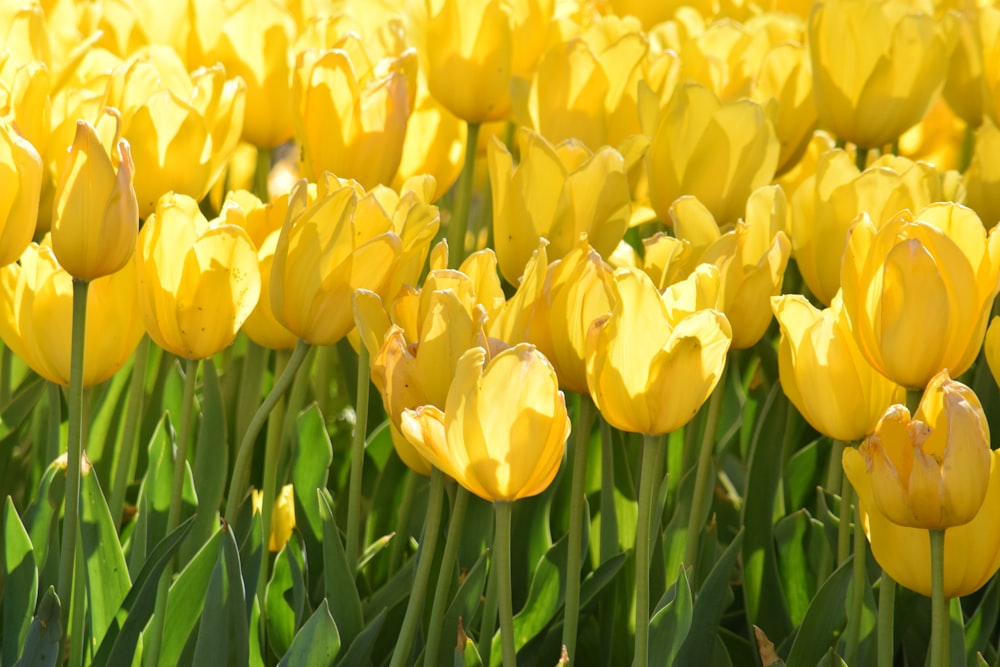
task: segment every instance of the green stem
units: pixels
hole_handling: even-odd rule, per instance
[[[253,182],[253,194],[264,203],[267,203],[269,199],[268,186],[268,180],[271,168],[272,149],[265,147],[258,147]]]
[[[970,124],[966,124],[963,137],[958,167],[959,173],[964,173],[969,167],[974,152],[975,144],[975,136],[976,128]]]
[[[868,149],[857,146],[856,149],[856,166],[859,171],[862,172],[866,169],[867,161]]]
[[[83,448],[83,381],[85,330],[87,299],[89,282],[73,279],[72,329],[71,338],[71,362],[68,409],[67,475],[63,530],[57,592],[64,605],[63,612],[64,628],[70,629],[68,618],[73,581],[74,561],[78,531],[81,467]]]
[[[87,577],[85,556],[83,548],[82,540],[77,540],[76,547],[75,576],[73,584],[72,625],[66,630],[70,635],[69,667],[82,667],[84,663],[86,612],[86,585]]]
[[[46,458],[44,462],[45,468],[60,456],[61,414],[61,390],[58,384],[50,382],[47,389],[48,397],[48,421],[46,437]],[[61,601],[64,605],[66,601]]]
[[[726,383],[728,367],[728,362],[710,398],[698,457],[694,491],[686,536],[685,563],[688,567],[695,567],[699,550],[700,537],[704,521],[704,515],[707,510],[706,503],[707,488],[709,483],[715,444],[715,434]]]
[[[448,529],[440,570],[433,599],[427,637],[424,652],[424,664],[428,667],[435,667],[442,630],[448,597],[453,581],[453,570],[461,540],[461,536],[464,529],[463,523],[470,496],[469,491],[459,485],[457,489]]]
[[[449,268],[458,268],[465,258],[465,243],[471,205],[474,171],[478,145],[479,124],[469,122],[467,126],[467,138],[463,168],[456,186],[456,190],[453,214],[448,224]]]
[[[496,624],[498,603],[498,585],[497,578],[493,572],[496,567],[495,550],[490,553],[489,560],[490,573],[488,577],[479,637],[478,652],[484,665],[491,665],[492,641],[494,636]],[[496,521],[494,517],[494,526]]]
[[[13,354],[11,349],[5,345],[0,345],[0,406],[4,406],[11,400],[12,392],[12,366]]]
[[[228,523],[235,523],[239,509],[248,485],[254,445],[258,434],[271,411],[289,386],[311,347],[309,343],[299,340],[286,367],[275,382],[270,392],[258,408],[243,437],[239,448],[233,470],[233,478],[231,482],[227,501],[225,517]]]
[[[356,567],[360,550],[361,534],[361,508],[362,500],[364,455],[367,425],[370,379],[370,366],[369,353],[366,346],[362,344],[359,348],[357,382],[356,420],[351,449],[351,462],[349,486],[346,550],[348,562],[351,567]]]
[[[860,636],[861,622],[863,611],[864,593],[868,585],[866,574],[866,541],[861,524],[861,513],[859,504],[855,504],[855,523],[853,532],[854,544],[852,567],[852,583],[845,652],[845,663],[850,665],[855,663]]]
[[[906,406],[910,412],[912,418],[918,408],[923,395],[923,389],[906,389]]]
[[[445,476],[440,470],[432,468],[426,520],[417,558],[417,564],[412,589],[404,617],[390,663],[390,667],[399,667],[410,664],[412,643],[423,611],[426,594],[432,569],[439,534],[445,494]]]
[[[949,602],[944,593],[944,561],[945,529],[931,529],[930,534],[932,597],[932,621],[930,647],[930,667],[942,667],[949,664],[949,639],[950,629]]]
[[[513,621],[510,540],[513,502],[505,501],[495,501],[496,520],[494,546],[498,599],[498,606],[503,667],[516,667],[516,648]]]
[[[183,503],[183,492],[190,437],[190,426],[192,419],[196,378],[199,363],[198,359],[185,359],[185,372],[179,435],[174,460],[174,471],[165,534],[171,533],[180,523],[180,515]],[[176,563],[176,556],[168,562],[158,581],[154,615],[148,636],[148,656],[159,656],[161,647],[166,615],[169,590]]]
[[[149,337],[144,335],[135,352],[129,390],[128,406],[123,429],[122,446],[117,462],[109,507],[113,520],[120,523],[124,506],[125,495],[135,464],[137,438],[144,397],[147,365],[150,342]]]
[[[645,435],[643,437],[635,547],[636,571],[635,642],[633,666],[644,667],[648,664],[649,598],[650,561],[653,505],[655,501],[662,471],[656,470],[657,449],[663,447],[662,443],[657,442],[657,436]]]
[[[568,541],[567,570],[564,621],[562,640],[563,645],[570,656],[575,656],[579,617],[580,599],[583,524],[584,518],[584,505],[587,501],[585,487],[591,428],[595,411],[593,403],[588,394],[581,394],[579,402],[579,410],[573,454]]]
[[[837,561],[838,567],[846,561],[850,554],[851,542],[850,544],[851,533],[850,518],[853,489],[847,477],[843,475],[842,480],[838,527],[837,556]]]
[[[877,667],[894,667],[894,634],[893,630],[895,593],[896,583],[884,570],[881,576],[878,612],[876,624],[877,630]]]
[[[832,447],[827,469],[826,479],[823,488],[830,490],[841,487],[843,474],[841,461],[845,443],[839,440],[832,440]],[[829,549],[824,549],[821,556],[817,576],[817,582],[825,582],[833,570],[834,553]]]
[[[402,498],[400,504],[397,508],[396,524],[396,533],[394,537],[390,554],[389,573],[394,574],[401,565],[404,551],[409,541],[409,535],[405,532],[409,523],[416,489],[419,476],[407,467]]]
[[[257,403],[270,350],[259,345],[250,340],[247,340],[237,405],[236,412],[236,424],[235,433],[241,436],[246,430],[253,416]]]
[[[610,425],[598,414],[601,437],[601,476],[600,507],[601,514],[599,543],[600,551],[599,557],[601,565],[608,560],[619,551],[619,542],[615,498],[614,451],[613,438]]]
[[[274,504],[277,493],[277,479],[281,456],[284,404],[279,397],[269,415],[265,440],[264,462],[262,475],[261,516],[262,534],[265,546],[269,545]],[[281,350],[275,354],[275,377],[281,376],[289,361],[289,351]],[[268,558],[263,558],[260,563],[262,575],[258,577],[258,589],[262,601],[266,588]]]

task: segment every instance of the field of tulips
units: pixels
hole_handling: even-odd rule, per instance
[[[0,0],[0,666],[540,666],[930,667],[1000,665],[1000,452],[990,446],[1000,430],[1000,9],[983,0],[269,0]]]

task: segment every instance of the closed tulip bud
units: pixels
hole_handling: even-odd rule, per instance
[[[392,182],[392,187],[397,188],[410,177],[421,174],[429,174],[435,178],[436,188],[429,201],[436,201],[448,191],[457,180],[461,171],[463,154],[467,133],[466,124],[453,115],[421,86],[417,94],[414,108],[409,117],[397,174]]]
[[[947,13],[941,21],[929,13],[916,10],[907,2],[870,3],[865,0],[827,0],[814,6],[809,18],[809,39],[817,109],[821,125],[841,139],[865,148],[874,148],[892,142],[923,117],[943,85],[957,36],[955,14]]]
[[[296,525],[296,520],[294,506],[294,485],[286,484],[281,489],[273,505],[271,530],[268,542],[268,549],[272,552],[280,552],[284,547],[290,537]],[[263,505],[263,492],[254,488],[251,492],[251,499],[254,512],[260,513]]]
[[[791,402],[816,430],[833,439],[851,441],[862,438],[873,431],[878,420],[889,406],[905,399],[904,390],[878,372],[870,365],[857,347],[839,296],[835,297],[830,308],[819,311],[800,295],[787,295],[772,298],[772,308],[782,331],[778,349],[779,372],[782,389]]]
[[[640,271],[621,269],[615,272],[614,286],[616,299],[612,311],[594,321],[589,329],[586,350],[586,372],[590,394],[604,418],[614,427],[631,432],[655,435],[673,432],[690,421],[713,390],[721,377],[732,337],[731,327],[723,314],[714,310],[702,310],[677,321],[670,321],[667,305],[649,278]]]
[[[931,205],[913,215],[905,210],[878,230],[869,216],[862,214],[850,230],[842,268],[843,301],[858,345],[870,363],[890,379],[910,389],[922,389],[940,370],[947,369],[958,376],[966,371],[976,358],[983,341],[991,305],[997,293],[1000,270],[1000,238],[995,229],[988,234],[973,210],[950,202]]]
[[[315,200],[310,203],[307,198],[308,184],[303,180],[295,185],[289,199],[288,212],[279,237],[271,270],[271,303],[276,319],[301,339],[315,345],[331,345],[347,335],[355,327],[351,303],[353,291],[364,288],[380,293],[388,286],[402,250],[402,243],[388,214],[377,204],[366,203],[359,207],[359,193],[350,182],[341,182],[328,172],[318,185]]]
[[[137,267],[139,276],[141,312],[149,335],[160,347],[178,356],[191,359],[206,359],[229,346],[258,301],[260,290],[260,277],[256,249],[246,231],[240,227],[215,221],[211,223],[201,214],[197,202],[189,197],[169,193],[160,198],[155,212],[145,223],[139,237]]]
[[[0,121],[0,181],[5,184],[0,194],[0,266],[4,266],[16,260],[31,241],[36,225],[43,172],[41,158],[30,142],[20,137],[8,123]]]
[[[891,155],[882,155],[862,172],[855,165],[853,157],[843,150],[837,149],[824,152],[818,157],[814,175],[806,180],[793,195],[790,222],[792,252],[805,282],[812,294],[824,304],[829,304],[840,287],[840,266],[846,244],[847,232],[853,220],[864,210],[879,227],[902,209],[918,210],[936,201],[945,200],[944,175],[929,164]]]
[[[974,210],[987,225],[993,225],[1000,221],[1000,199],[996,195],[1000,186],[1000,130],[992,120],[985,118],[982,124],[975,132],[975,147],[969,166],[962,176],[962,182],[966,191],[965,204]]]
[[[505,119],[510,113],[510,87],[513,63],[514,37],[509,10],[501,0],[426,0],[427,16],[425,50],[428,61],[427,75],[430,92],[453,114],[471,124]]]
[[[32,61],[14,70],[9,77],[0,61],[0,80],[4,80],[9,87],[10,120],[17,128],[18,134],[31,143],[41,156],[45,156],[52,132],[51,108],[52,78],[49,70],[46,65],[38,61]]]
[[[561,462],[570,430],[570,423],[554,369],[541,353],[531,345],[522,343],[487,360],[487,351],[480,347],[469,349],[459,360],[443,411],[435,406],[423,406],[415,410],[404,410],[402,418],[402,432],[430,462],[471,492],[488,501],[511,501],[540,494],[551,483]]]
[[[7,346],[36,372],[50,381],[65,386],[69,385],[71,360],[71,328],[67,324],[72,320],[73,302],[73,278],[59,266],[51,246],[31,244],[20,257],[20,261],[0,268],[0,337]],[[83,369],[83,386],[92,386],[105,381],[124,365],[135,349],[144,333],[141,320],[134,315],[138,305],[136,272],[134,262],[129,260],[120,271],[94,280],[90,283],[87,298],[88,315],[84,334],[86,352]]]
[[[678,87],[653,126],[652,141],[647,156],[650,199],[661,219],[666,220],[670,205],[683,194],[697,197],[721,224],[732,223],[739,217],[752,191],[769,183],[776,172],[780,148],[773,125],[760,105],[748,99],[722,103],[709,88],[695,83],[686,83]],[[646,105],[655,104],[655,100],[647,98],[641,102]],[[648,108],[646,114],[656,116]]]
[[[116,135],[110,154],[103,144],[94,126],[82,120],[76,124],[76,134],[56,187],[52,224],[52,246],[61,266],[76,279],[87,281],[119,271],[128,262],[134,251],[138,229],[138,206],[133,184],[133,164],[128,142]]]
[[[857,463],[849,463],[849,459],[862,459],[870,481],[875,506],[869,511],[877,511],[894,524],[906,527],[941,530],[968,523],[976,516],[986,496],[990,479],[990,442],[988,425],[981,405],[975,393],[968,387],[951,379],[946,370],[936,374],[927,387],[913,417],[903,405],[894,405],[887,409],[873,432],[858,449],[844,450],[845,469],[856,489],[863,482],[855,477],[862,467]]]
[[[539,135],[525,129],[520,132],[521,162],[514,168],[512,156],[497,138],[490,143],[489,159],[494,211],[494,236],[501,272],[508,282],[515,283],[542,236],[549,241],[548,255],[555,260],[563,257],[577,244],[581,233],[586,233],[591,244],[602,256],[610,255],[628,228],[631,207],[624,158],[617,150],[606,146],[592,154],[584,145],[572,140],[554,146]]]

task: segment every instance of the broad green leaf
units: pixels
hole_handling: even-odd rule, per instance
[[[341,646],[341,639],[325,599],[296,635],[290,647],[279,663],[279,667],[294,667],[298,666],[321,667],[329,667],[333,665]]]
[[[46,390],[47,381],[40,376],[29,373],[15,390],[9,402],[4,405],[0,405],[0,437],[4,437],[18,430],[23,423],[31,416],[32,412]]]
[[[117,524],[113,519],[97,478],[96,470],[85,466],[81,476],[80,515],[81,526],[79,539],[82,545],[86,566],[87,607],[89,611],[92,648],[96,650],[114,619],[132,586],[127,564],[118,539]]]
[[[194,458],[193,483],[197,493],[197,517],[187,540],[181,547],[180,558],[181,567],[186,563],[218,529],[218,515],[225,491],[227,476],[223,471],[229,470],[227,439],[226,408],[222,400],[221,389],[215,363],[206,359],[202,364],[203,387],[202,392],[202,412],[198,430],[197,445]]]
[[[265,601],[267,635],[267,642],[275,654],[281,656],[289,650],[301,620],[304,608],[303,585],[301,578],[301,565],[302,557],[297,541],[293,536],[279,553],[275,561],[272,576],[267,586]]]
[[[580,605],[581,610],[585,609],[605,588],[614,581],[616,576],[621,570],[628,558],[627,553],[620,553],[603,562],[596,570],[589,572],[581,584]]]
[[[800,508],[805,506],[815,498],[816,487],[820,485],[825,475],[831,447],[829,438],[819,438],[802,447],[789,458],[783,480],[786,491],[787,504],[791,508]]]
[[[32,553],[32,544],[14,506],[12,499],[8,495],[4,508],[4,516],[2,556],[3,560],[2,617],[3,637],[2,664],[11,665],[18,659],[18,652],[25,641],[31,622],[35,604],[38,594],[38,572]]]
[[[829,577],[812,600],[802,623],[799,628],[786,661],[787,667],[812,667],[818,663],[831,646],[835,645],[846,621],[845,601],[852,575],[852,555]]]
[[[316,489],[326,488],[329,470],[333,457],[332,445],[323,418],[316,403],[310,405],[298,415],[295,421],[295,435],[291,442],[292,480],[296,504],[296,526],[306,540],[306,550],[312,562],[320,562],[322,551],[321,541],[323,533],[322,522],[316,503]]]
[[[28,630],[20,659],[15,663],[15,667],[52,667],[62,663],[62,628],[60,616],[60,604],[54,588],[50,586],[39,604],[37,613]]]
[[[346,666],[361,665],[368,665],[371,661],[371,657],[386,617],[387,612],[384,608],[374,617],[349,646],[347,651],[340,655],[338,663]]]
[[[89,407],[90,418],[86,452],[89,460],[102,479],[113,479],[114,463],[120,448],[121,429],[123,425],[131,375],[126,368],[113,375],[110,380],[95,388],[98,392],[95,400],[91,401]],[[131,363],[126,367],[131,368]]]
[[[484,594],[487,571],[485,552],[466,574],[444,614],[444,618],[440,620],[431,618],[430,623],[442,623],[442,637],[437,655],[424,661],[428,664],[447,664],[450,655],[454,653],[457,642],[457,635],[460,619],[471,619]]]
[[[779,566],[778,571],[781,581],[792,624],[798,626],[805,614],[812,596],[817,588],[816,579],[816,571],[824,550],[829,553],[829,546],[821,523],[812,518],[805,509],[801,509],[779,520],[773,528]]]
[[[232,531],[225,527],[220,533],[222,537],[217,561],[209,581],[194,654],[193,664],[197,666],[216,667],[220,665],[241,666],[249,663],[249,636],[247,607],[244,595],[244,585],[240,563],[240,555]]]
[[[159,581],[167,565],[177,551],[193,525],[193,516],[180,525],[159,543],[151,552],[122,604],[98,649],[94,659],[94,664],[127,664],[136,653],[140,634],[154,613],[156,595]]]
[[[33,549],[33,554],[39,573],[40,585],[55,584],[58,576],[58,562],[60,557],[61,531],[60,515],[64,503],[66,479],[65,466],[55,462],[49,464],[41,479],[38,490],[33,501],[22,514],[23,523],[28,533]]]
[[[322,543],[324,590],[331,614],[340,632],[340,638],[345,646],[350,646],[363,628],[364,622],[360,597],[356,586],[354,568],[348,563],[346,554],[336,522],[329,493],[324,487],[316,490],[318,513],[322,521]]]
[[[1000,588],[997,577],[993,577],[985,589],[977,607],[966,623],[965,630],[965,644],[966,664],[975,664],[977,654],[984,650],[989,643],[994,634],[1000,609]]]
[[[965,644],[963,611],[961,605],[961,600],[957,598],[952,598],[949,602],[950,606],[949,641],[949,647],[950,651],[949,662],[952,665],[961,665],[965,659]]]
[[[692,594],[685,571],[681,569],[675,582],[657,605],[650,621],[648,657],[651,664],[673,665],[677,655],[689,631],[693,615],[693,601]]]
[[[249,529],[239,543],[239,552],[241,563],[247,616],[251,613],[252,600],[257,596],[258,583],[263,571],[262,564],[265,558],[270,553],[266,550],[264,541],[261,514],[254,511],[246,522]],[[251,503],[248,499],[246,505],[248,510]]]

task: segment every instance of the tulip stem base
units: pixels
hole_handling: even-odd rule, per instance
[[[390,667],[400,667],[411,664],[411,649],[416,630],[423,613],[425,599],[433,564],[439,534],[444,502],[445,476],[439,469],[432,468],[426,520],[417,557],[417,561],[412,590],[407,605],[404,617],[390,663]]]
[[[931,529],[930,534],[930,552],[932,595],[932,622],[930,646],[930,659],[929,664],[933,667],[943,667],[949,664],[949,639],[950,631],[949,602],[944,593],[944,555],[945,529]]]
[[[437,656],[446,608],[453,578],[453,570],[461,540],[461,536],[464,528],[463,524],[471,492],[457,484],[455,499],[449,521],[449,525],[441,563],[441,567],[435,587],[427,638],[424,651],[425,656],[424,664],[430,667],[437,665]]]
[[[894,608],[896,583],[887,573],[883,571],[880,582],[877,621],[877,667],[894,667]]]
[[[492,652],[492,642],[495,632],[498,605],[497,598],[498,585],[494,570],[497,566],[495,547],[490,554],[490,571],[487,581],[487,586],[480,628],[480,636],[478,642],[478,651],[484,665],[492,664],[491,660]],[[495,512],[493,522],[496,523]]]
[[[351,448],[351,465],[350,470],[346,546],[347,564],[356,569],[360,552],[361,533],[361,515],[363,471],[365,442],[367,433],[367,425],[370,379],[370,363],[368,348],[363,344],[359,346],[357,381],[356,419]]]
[[[513,620],[510,541],[512,509],[512,502],[495,501],[496,527],[494,545],[495,569],[497,581],[499,620],[503,667],[516,667],[516,649]]]
[[[83,381],[86,313],[89,282],[73,279],[73,294],[71,344],[71,362],[68,407],[68,432],[65,506],[57,592],[62,606],[64,633],[77,641],[83,642],[83,628],[71,626],[68,622],[73,590],[74,557],[76,552],[83,446]],[[78,605],[83,605],[84,601],[80,599],[73,602]]]
[[[715,436],[728,373],[728,364],[724,368],[709,400],[698,457],[694,490],[686,535],[685,557],[684,562],[687,567],[695,567],[700,545],[700,537],[705,519],[707,496],[715,444]]]
[[[449,268],[457,269],[465,258],[465,243],[470,215],[475,163],[477,154],[480,124],[469,122],[467,126],[467,134],[465,154],[463,168],[456,186],[453,213],[448,225]]]
[[[866,169],[869,149],[856,146],[856,154],[855,156],[856,166],[860,173]]]
[[[257,436],[272,410],[288,388],[312,346],[303,340],[299,340],[288,363],[255,413],[242,438],[233,470],[233,476],[227,500],[225,518],[228,523],[235,523],[249,480],[253,451]]]
[[[636,568],[636,587],[634,667],[645,667],[648,661],[649,601],[650,551],[652,525],[653,507],[657,494],[661,471],[657,469],[658,449],[665,445],[658,442],[656,436],[644,435],[642,448],[635,550]]]
[[[589,395],[580,394],[578,420],[576,426],[576,437],[573,448],[569,527],[568,536],[567,572],[562,643],[569,656],[575,657],[580,599],[583,524],[584,518],[584,504],[587,502],[585,488],[591,428],[594,414],[594,405]]]

